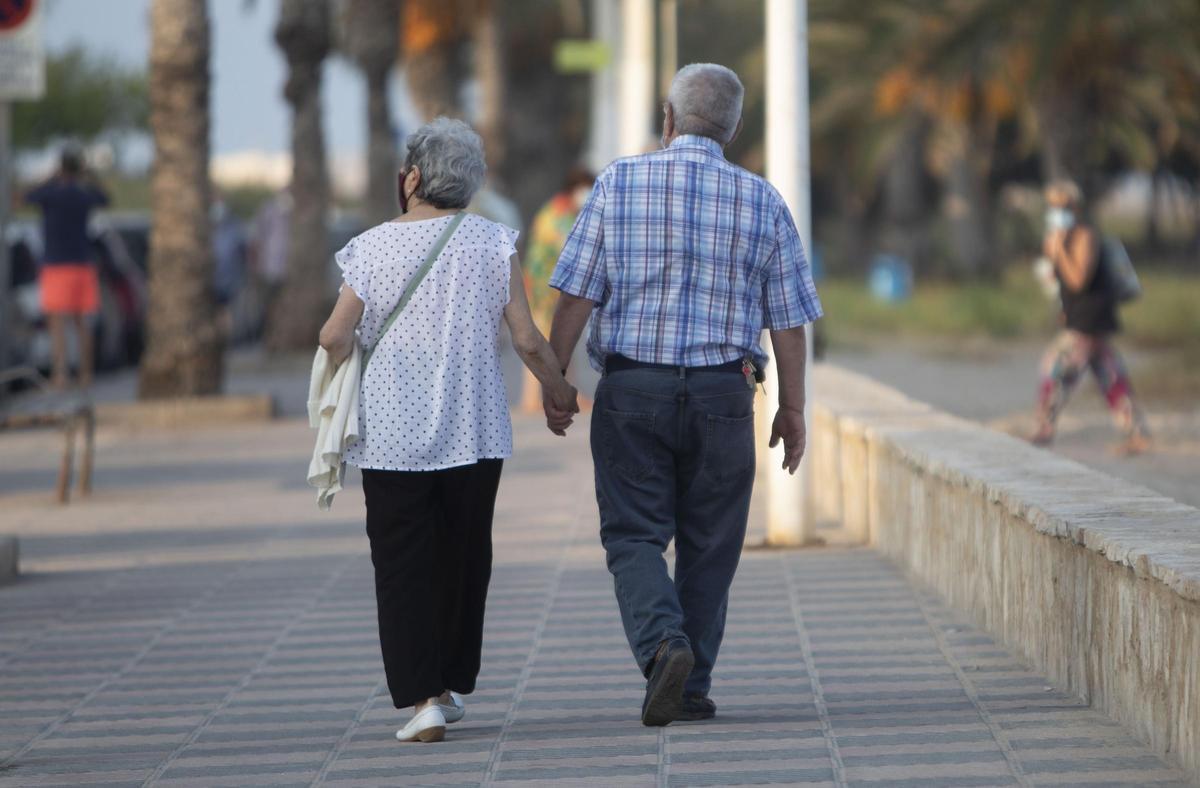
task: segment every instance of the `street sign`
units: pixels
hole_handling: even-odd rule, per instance
[[[610,47],[605,42],[587,39],[564,39],[556,43],[554,54],[555,69],[560,73],[588,73],[602,70],[610,64],[612,57]]]
[[[33,100],[41,98],[45,89],[45,61],[41,31],[41,0],[0,0],[0,101]]]

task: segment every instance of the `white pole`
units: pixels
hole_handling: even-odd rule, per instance
[[[653,0],[621,0],[621,45],[618,92],[619,101],[616,121],[618,125],[618,155],[627,156],[644,152],[652,140],[654,124],[653,115],[655,80],[654,33],[655,27],[655,10]]]
[[[807,27],[807,0],[766,0],[766,164],[768,177],[787,202],[801,236],[806,253],[811,254],[810,164]],[[811,492],[811,446],[794,478],[780,468],[779,449],[772,455],[766,482],[767,540],[769,544],[783,546],[810,543],[816,539],[815,513]],[[776,397],[779,390],[776,364],[768,367],[768,392]],[[812,359],[812,333],[808,334],[808,359]],[[811,408],[806,404],[806,419],[811,423]],[[768,412],[773,413],[775,403],[769,403]]]
[[[588,163],[593,172],[601,172],[617,155],[617,70],[620,56],[620,24],[619,7],[614,0],[592,0],[592,39],[608,45],[612,59],[608,65],[592,73],[592,89],[590,110]]]

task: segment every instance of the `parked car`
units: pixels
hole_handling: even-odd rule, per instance
[[[138,362],[144,345],[144,324],[147,296],[145,272],[129,250],[126,237],[136,240],[138,233],[135,222],[126,226],[111,224],[105,216],[97,216],[90,225],[91,239],[100,281],[100,310],[94,325],[97,370],[113,369]],[[52,365],[51,341],[45,316],[42,312],[37,273],[43,247],[40,222],[29,218],[18,218],[9,223],[5,239],[10,249],[12,302],[15,306],[6,365],[31,365],[48,374]],[[72,341],[67,347],[71,364],[76,363],[78,350]]]

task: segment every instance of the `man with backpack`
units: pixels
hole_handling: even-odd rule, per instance
[[[1131,267],[1117,258],[1117,253],[1080,214],[1081,192],[1075,183],[1059,180],[1048,185],[1045,194],[1047,206],[1044,254],[1051,261],[1059,286],[1063,329],[1048,349],[1042,361],[1039,400],[1039,424],[1031,440],[1038,445],[1048,445],[1054,440],[1056,420],[1074,387],[1087,369],[1095,376],[1124,440],[1115,449],[1122,454],[1144,453],[1151,445],[1144,417],[1136,401],[1126,366],[1111,341],[1120,328],[1117,312],[1119,301],[1128,300],[1136,290]]]

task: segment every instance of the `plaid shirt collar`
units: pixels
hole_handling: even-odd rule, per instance
[[[699,150],[716,156],[724,160],[724,153],[723,146],[714,139],[698,135],[684,134],[673,139],[667,150],[674,152],[688,150]]]

